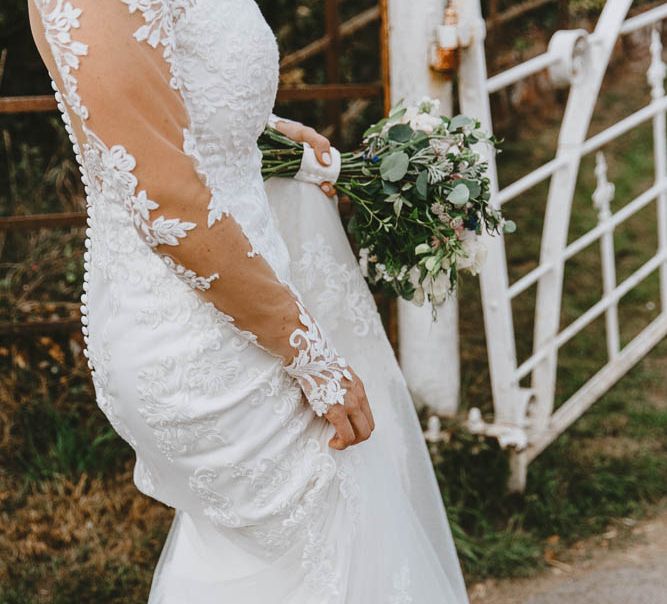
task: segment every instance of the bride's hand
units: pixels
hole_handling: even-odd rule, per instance
[[[342,384],[347,391],[344,398],[344,404],[333,404],[324,417],[336,428],[336,434],[329,440],[329,446],[338,450],[343,450],[349,446],[357,444],[368,439],[375,426],[373,415],[362,382],[351,368],[352,380],[345,379]]]
[[[319,163],[327,168],[331,163],[331,145],[329,140],[311,127],[306,126],[298,122],[286,121],[278,121],[275,128],[292,140],[301,143],[306,142],[312,147]],[[319,186],[325,194],[330,197],[334,196],[336,193],[335,187],[329,182],[324,182]]]

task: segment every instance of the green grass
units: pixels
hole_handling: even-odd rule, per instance
[[[662,406],[645,396],[658,382],[663,397],[666,393],[664,372],[667,368],[667,343],[663,343],[650,357],[664,360],[662,364],[653,369],[645,362],[638,366],[530,465],[527,490],[522,494],[509,494],[505,487],[509,470],[507,459],[495,442],[469,434],[457,424],[450,424],[450,442],[437,448],[433,455],[459,551],[468,579],[475,580],[490,576],[500,577],[530,574],[541,566],[547,538],[557,535],[563,546],[583,538],[603,532],[615,520],[626,517],[639,518],[652,510],[655,505],[667,496],[667,404],[663,401]]]

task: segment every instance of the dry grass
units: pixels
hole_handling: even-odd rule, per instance
[[[84,473],[75,481],[61,477],[28,486],[22,485],[21,481],[5,474],[0,476],[0,600],[5,603],[22,601],[31,594],[34,602],[92,602],[103,596],[103,602],[145,602],[152,571],[172,517],[172,511],[140,494],[135,488],[129,469],[105,479],[91,479]]]

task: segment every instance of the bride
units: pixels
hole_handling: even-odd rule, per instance
[[[326,164],[329,143],[309,128],[270,115],[279,79],[277,42],[253,0],[29,0],[33,35],[53,80],[56,96],[80,166],[88,199],[82,324],[98,404],[114,427],[136,452],[135,483],[142,492],[178,510],[153,579],[150,603],[179,604],[461,604],[468,600],[439,491],[410,396],[338,219],[336,203],[312,185],[289,180],[262,181],[257,138],[269,120],[293,139],[311,143]]]

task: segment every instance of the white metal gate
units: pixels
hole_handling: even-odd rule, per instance
[[[461,112],[480,118],[485,129],[493,129],[488,95],[548,67],[553,83],[571,86],[555,158],[499,191],[495,159],[488,156],[494,203],[501,207],[537,184],[550,178],[539,265],[512,284],[509,280],[503,238],[485,238],[490,254],[480,279],[494,403],[494,423],[485,423],[474,409],[468,422],[472,430],[497,436],[503,445],[512,446],[513,490],[524,488],[527,465],[667,334],[667,151],[665,73],[660,33],[663,20],[667,19],[667,4],[626,20],[632,0],[608,0],[592,34],[582,30],[560,31],[554,35],[546,53],[488,79],[484,53],[484,29],[479,0],[458,1],[462,31],[470,33],[470,44],[462,50],[460,77]],[[651,62],[647,75],[652,102],[591,138],[586,138],[603,79],[616,41],[622,36],[649,27]],[[614,214],[609,210],[615,187],[607,181],[605,158],[600,148],[648,120],[653,122],[655,177],[653,185]],[[605,315],[608,362],[582,387],[554,412],[558,350],[589,324]],[[601,249],[603,297],[562,330],[560,325],[565,262],[598,240]],[[614,229],[652,202],[656,202],[658,245],[656,254],[624,281],[617,283],[613,236]],[[655,271],[660,271],[661,314],[627,345],[621,348],[617,307],[620,299]],[[593,200],[598,210],[598,225],[568,245],[567,238],[575,189],[582,157],[597,151],[597,187]],[[512,314],[513,299],[531,287],[537,287],[533,351],[529,358],[518,365]],[[521,380],[530,378],[530,387],[520,387]]]

